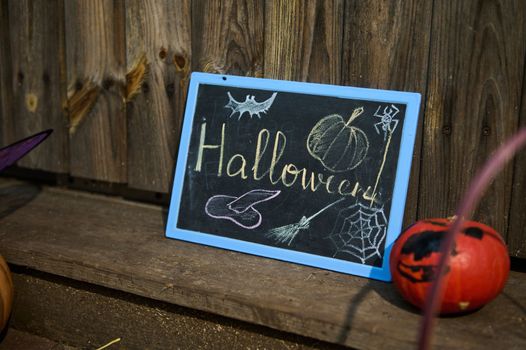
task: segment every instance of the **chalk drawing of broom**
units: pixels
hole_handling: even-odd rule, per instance
[[[309,217],[302,216],[299,222],[271,229],[267,232],[266,236],[274,239],[278,243],[287,243],[290,247],[290,245],[300,231],[308,229],[311,221],[326,210],[340,202],[346,198],[341,198],[334,202],[333,202],[321,209],[317,212]]]

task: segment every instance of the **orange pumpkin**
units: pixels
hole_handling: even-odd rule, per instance
[[[451,254],[447,272],[444,278],[444,293],[440,308],[440,314],[462,313],[478,309],[496,297],[503,289],[510,270],[510,261],[506,246],[502,238],[495,230],[488,226],[474,221],[465,221],[455,240],[455,245]],[[390,258],[390,266],[394,284],[405,299],[417,307],[423,308],[432,282],[436,277],[437,268],[441,255],[440,249],[442,241],[451,225],[451,219],[429,219],[417,222],[402,233],[393,246]]]
[[[13,299],[13,283],[10,271],[6,262],[0,254],[0,331],[5,327],[9,318],[11,310]]]

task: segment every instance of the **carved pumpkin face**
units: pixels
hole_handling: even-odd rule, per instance
[[[362,130],[352,125],[353,120],[363,113],[363,108],[356,108],[347,122],[342,116],[336,114],[330,115],[323,118],[316,124],[308,135],[307,144],[307,148],[310,154],[322,163],[324,167],[333,172],[344,172],[355,168],[360,165],[366,156],[369,146],[368,138]]]
[[[441,314],[458,313],[478,309],[496,297],[503,288],[509,274],[510,262],[505,244],[499,234],[491,228],[483,224],[467,220],[463,225],[462,230],[456,237],[444,283],[444,295],[440,309]],[[419,221],[403,232],[394,245],[390,257],[390,266],[394,284],[405,299],[421,309],[424,305],[427,291],[436,276],[442,241],[452,222],[448,219],[433,219]]]
[[[0,332],[7,323],[11,310],[13,299],[13,284],[10,272],[7,264],[4,259],[0,255]]]

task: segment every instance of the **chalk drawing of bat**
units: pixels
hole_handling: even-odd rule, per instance
[[[225,107],[226,108],[231,108],[232,112],[229,117],[232,117],[234,114],[239,113],[238,120],[240,120],[244,113],[248,113],[252,119],[253,116],[261,117],[260,113],[267,113],[273,102],[278,92],[274,92],[271,97],[266,100],[262,102],[257,102],[254,96],[247,95],[244,102],[240,102],[234,99],[230,93],[231,92],[227,92],[229,99],[229,101]]]

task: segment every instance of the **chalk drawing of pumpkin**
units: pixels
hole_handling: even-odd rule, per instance
[[[337,114],[329,115],[323,118],[313,127],[308,136],[307,141],[307,147],[308,151],[313,157],[321,162],[325,168],[333,172],[342,172],[354,169],[360,165],[366,156],[369,148],[369,142],[366,134],[360,129],[350,124],[363,112],[363,106],[354,110],[351,116],[347,121],[341,116]]]

